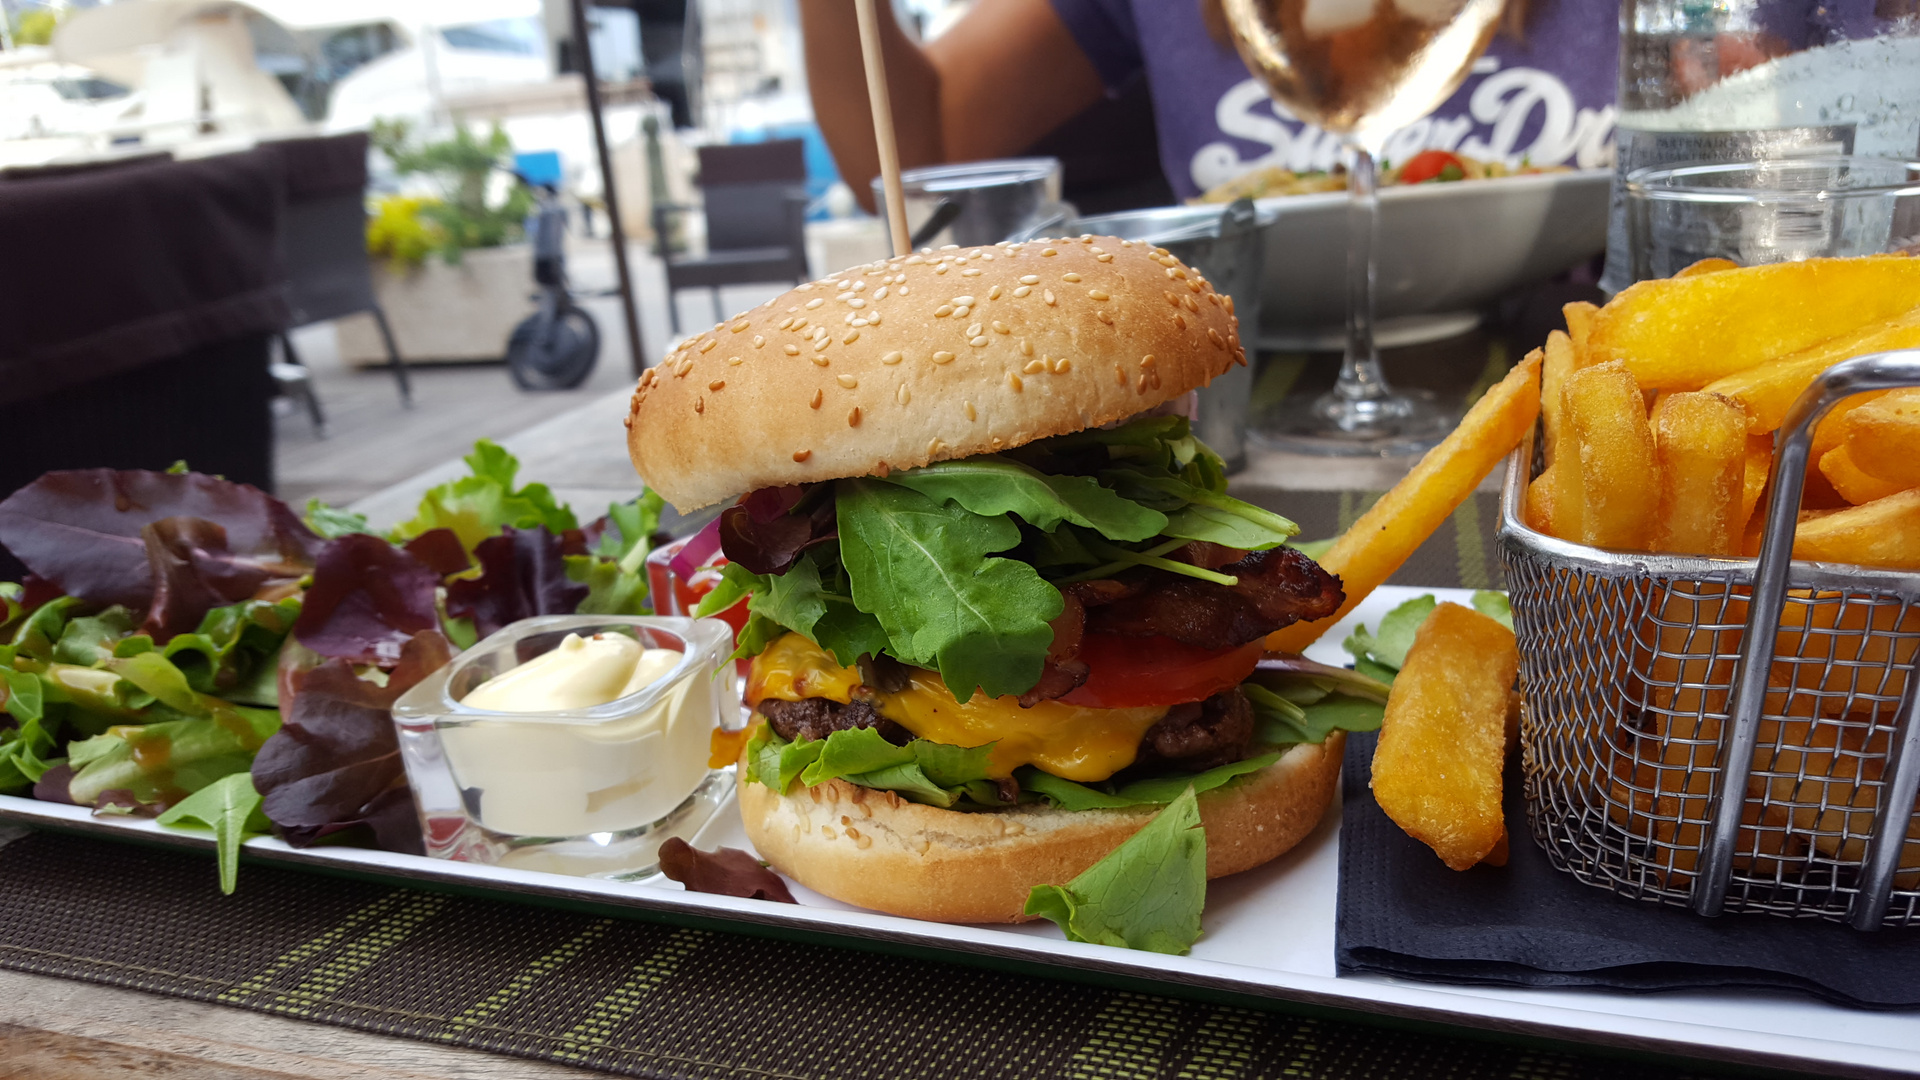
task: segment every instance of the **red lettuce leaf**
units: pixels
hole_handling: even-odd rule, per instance
[[[826,497],[815,500],[810,512],[795,513],[820,485],[808,487],[793,486],[758,490],[743,497],[739,503],[723,511],[717,522],[721,548],[727,559],[756,574],[777,575],[789,570],[808,547],[837,538],[835,506],[830,487]]]
[[[62,763],[50,769],[35,783],[32,794],[35,799],[49,802],[73,804],[69,792],[69,786],[75,774],[75,770],[70,765]]]
[[[557,536],[541,525],[530,529],[503,528],[502,535],[481,542],[473,551],[483,571],[479,578],[454,580],[447,585],[447,611],[451,617],[473,619],[477,633],[483,638],[520,619],[542,615],[572,614],[589,594],[590,586],[572,581],[566,573],[565,556],[587,554],[584,536],[576,529]]]
[[[422,534],[405,543],[405,549],[434,571],[443,576],[464,572],[470,568],[471,563],[466,550],[453,530],[445,528],[436,528]]]
[[[336,658],[292,677],[292,702],[283,708],[283,727],[263,744],[250,770],[254,784],[263,797],[262,810],[291,845],[304,846],[335,832],[362,825],[372,828],[381,848],[423,854],[424,845],[413,810],[389,708],[400,695],[451,658],[451,646],[436,630],[412,636],[384,686],[359,678],[349,662]]]
[[[441,576],[411,553],[371,534],[350,534],[326,543],[320,553],[292,635],[302,646],[323,656],[388,666],[400,659],[403,647],[418,633],[437,629],[436,592]]]
[[[210,609],[250,599],[271,577],[270,572],[260,565],[232,560],[225,529],[215,522],[193,517],[169,517],[146,525],[141,532],[153,585],[152,602],[141,630],[162,644],[176,635],[194,631]]]
[[[711,852],[701,851],[679,837],[664,841],[659,850],[659,866],[665,876],[682,884],[690,891],[787,903],[797,903],[783,880],[747,851],[723,847]]]
[[[156,587],[143,530],[151,523],[170,518],[199,518],[225,530],[223,550],[208,550],[198,572],[217,576],[214,565],[264,572],[267,578],[298,578],[311,566],[322,542],[287,505],[254,487],[200,474],[90,469],[49,472],[0,502],[0,542],[35,574],[52,582],[64,592],[96,604],[145,609],[152,603]]]

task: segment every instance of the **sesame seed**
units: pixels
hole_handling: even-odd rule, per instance
[[[1207,292],[1207,298],[1209,303],[1215,306],[1220,306],[1219,293]]]
[[[1177,312],[1173,316],[1173,320],[1177,328],[1182,330],[1186,329],[1187,325],[1185,318]]]
[[[1143,373],[1138,378],[1136,389],[1136,393],[1141,394],[1145,393],[1149,383],[1149,373]]]
[[[859,329],[853,329],[841,339],[843,344],[850,344],[856,341],[859,336]]]
[[[934,315],[937,318],[946,317],[952,314],[954,308],[950,305],[943,304],[935,310]]]
[[[869,319],[862,318],[852,318],[848,324],[857,329],[866,327],[871,324]]]
[[[992,261],[995,257],[990,253],[986,253],[982,252],[978,257],[984,261]]]
[[[964,411],[966,416],[969,421],[975,421],[978,417],[974,406],[969,400],[964,403]]]
[[[742,358],[737,356],[728,358],[728,364],[731,366],[739,366],[743,363]]]
[[[821,338],[815,342],[814,348],[816,352],[824,351],[831,342],[831,338]]]
[[[1044,301],[1048,306],[1054,306],[1056,302],[1054,294],[1051,290],[1046,290],[1042,292]]]
[[[710,391],[719,391],[726,385],[724,380],[714,380],[709,383],[708,387]]]
[[[791,306],[786,309],[789,315],[795,314],[801,309],[797,306]]]
[[[790,356],[798,356],[800,352],[799,346],[792,344],[788,344],[783,347],[786,354]]]
[[[1225,344],[1224,340],[1216,330],[1209,328],[1207,334],[1210,343],[1217,349],[1225,349]]]
[[[1191,292],[1200,292],[1202,288],[1202,283],[1197,280],[1188,280],[1188,286]]]
[[[811,455],[811,450],[797,450],[792,455],[793,461],[797,463],[803,463],[809,459]]]
[[[1042,250],[1042,257],[1051,257],[1057,255],[1056,249],[1050,247]]]
[[[935,266],[934,272],[939,275],[944,275],[948,270],[948,266],[943,263],[943,264]]]
[[[747,321],[743,320],[734,324],[731,328],[731,333],[740,333],[748,329],[750,324]]]
[[[824,325],[816,325],[809,336],[816,341],[823,340],[829,337],[829,332]]]
[[[851,409],[848,415],[847,420],[848,426],[853,427],[859,425],[861,417],[861,409],[857,406]]]
[[[981,276],[982,271],[975,268],[969,268],[962,271],[962,276],[973,277]]]
[[[816,309],[824,304],[824,298],[817,297],[808,301],[804,306],[810,310]]]
[[[1114,367],[1117,385],[1124,387],[1126,383],[1126,375],[1124,369],[1121,365],[1117,364]]]
[[[1004,322],[995,319],[991,325],[995,332],[1002,334],[1009,334],[1012,328]]]
[[[1040,279],[1038,275],[1029,274],[1021,276],[1020,283],[1027,285],[1031,285],[1039,283]]]
[[[856,291],[866,290],[867,286],[867,282],[861,280],[853,283],[852,288]],[[881,273],[882,269],[870,269],[864,272],[867,274]]]
[[[1082,279],[1080,275],[1072,272],[1063,275],[1063,280],[1069,283],[1079,283]]]
[[[865,307],[867,302],[864,298],[854,297],[848,300],[846,304],[855,309],[859,309]]]
[[[890,365],[895,365],[900,363],[904,358],[903,353],[897,350],[889,352],[883,356],[882,360],[883,364]]]
[[[888,292],[888,286],[884,285],[875,290],[874,297],[875,300],[884,299]]]
[[[1022,355],[1029,356],[1033,356],[1033,349],[1029,340],[1024,338],[1019,341],[1018,348]]]
[[[1121,246],[1124,248],[1129,248],[1133,245],[1133,241],[1125,239],[1121,240]]]
[[[703,354],[709,351],[717,345],[717,341],[713,339],[708,339],[703,341],[699,348],[699,352]]]
[[[1023,391],[1023,382],[1018,375],[1009,372],[1008,379],[1008,384],[1013,391],[1018,392]]]
[[[809,321],[803,317],[792,322],[791,329],[797,333],[807,327]]]
[[[1105,301],[1111,298],[1105,291],[1094,289],[1088,292],[1090,298],[1096,301]]]
[[[1023,368],[1025,374],[1031,375],[1041,373],[1047,370],[1048,366],[1047,362],[1045,358],[1031,360]]]
[[[1032,290],[1030,286],[1022,285],[1014,290],[1013,295],[1017,298],[1023,298],[1031,294]]]
[[[910,295],[910,288],[903,284],[897,290],[898,294],[903,295]]]
[[[809,403],[809,407],[817,410],[821,405],[823,401],[823,390],[816,389]]]
[[[1156,358],[1150,354],[1143,357],[1139,363],[1139,367],[1143,369],[1152,368],[1156,362]]]
[[[1171,272],[1170,276],[1179,279],[1187,279],[1188,276],[1186,270],[1182,267],[1176,265],[1169,268]]]
[[[1096,317],[1103,323],[1110,326],[1114,325],[1113,317],[1104,309],[1096,311]]]
[[[704,398],[696,398],[696,401],[694,405],[694,411],[698,414],[704,414]]]
[[[926,262],[923,256],[915,254],[908,257],[905,261],[907,265],[920,265]]]
[[[1235,315],[1234,301],[1231,295],[1226,295],[1223,302],[1223,306],[1229,315]]]
[[[815,356],[810,358],[815,365],[823,368],[829,366],[830,361],[823,356]]]
[[[842,374],[837,377],[837,381],[843,388],[850,389],[857,388],[858,382],[854,376],[848,374]]]
[[[756,349],[764,347],[765,339],[763,335],[756,335],[753,339],[753,344]]]
[[[1176,268],[1172,267],[1168,267],[1165,271],[1166,276],[1170,279],[1174,278],[1176,274]]]
[[[1071,370],[1071,361],[1066,358],[1062,358],[1055,361],[1053,369],[1055,374],[1064,374]]]
[[[985,335],[981,335],[969,339],[969,345],[976,348],[983,347],[988,344],[989,340]]]
[[[904,406],[910,403],[911,397],[910,387],[904,383],[899,386],[896,396],[899,403]]]
[[[970,307],[976,305],[976,298],[970,295],[953,297],[952,303],[959,307]]]
[[[1095,255],[1096,261],[1104,263],[1112,262],[1113,254],[1106,253]]]
[[[870,325],[880,325],[882,320],[881,313],[876,310],[868,313],[865,321]]]
[[[944,351],[935,351],[931,357],[932,362],[936,364],[946,364],[952,362],[955,358],[955,353]]]
[[[955,317],[959,318],[963,318],[967,316],[971,310],[969,306],[963,305],[956,308],[954,312]]]
[[[998,299],[1001,295],[1002,290],[999,285],[993,285],[988,293],[988,299]]]
[[[1182,299],[1182,304],[1187,310],[1196,314],[1198,313],[1198,305],[1190,295]]]
[[[973,323],[968,327],[967,336],[972,337],[978,336],[982,333],[984,328],[981,323]]]

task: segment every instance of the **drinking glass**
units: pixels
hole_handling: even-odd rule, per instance
[[[1261,433],[1284,449],[1327,455],[1387,454],[1417,450],[1440,440],[1455,418],[1429,396],[1392,390],[1384,378],[1373,334],[1374,246],[1378,216],[1376,160],[1390,134],[1430,113],[1457,89],[1489,42],[1505,0],[1224,0],[1223,6],[1239,53],[1276,101],[1297,118],[1342,136],[1348,152],[1349,228],[1347,342],[1336,389],[1304,406],[1283,406],[1277,423]]]
[[[1625,183],[1630,259],[1633,280],[1668,277],[1703,259],[1720,258],[1747,265],[1894,252],[1920,253],[1920,162],[1878,157],[1835,156],[1742,163],[1696,163],[1630,172]]]

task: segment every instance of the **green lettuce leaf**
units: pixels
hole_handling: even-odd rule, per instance
[[[331,506],[311,497],[306,504],[304,519],[309,528],[322,537],[329,540],[356,533],[371,533],[367,516]]]
[[[1020,529],[1007,517],[980,517],[961,508],[943,505],[915,491],[885,481],[839,480],[837,510],[841,557],[851,581],[852,598],[861,610],[875,614],[887,634],[892,655],[906,663],[937,668],[956,699],[965,703],[977,689],[993,696],[1021,694],[1038,682],[1052,636],[1048,623],[1060,614],[1064,603],[1058,591],[1025,562],[988,556],[1019,545]]]
[[[270,832],[271,824],[261,810],[262,796],[255,790],[249,772],[241,771],[226,776],[202,788],[163,813],[156,820],[159,825],[178,826],[191,821],[200,823],[215,833],[221,893],[230,895],[235,891],[240,845],[247,835],[260,835]]]
[[[1320,744],[1335,730],[1364,732],[1378,730],[1383,720],[1385,705],[1381,702],[1339,693],[1324,693],[1310,702],[1303,703],[1289,699],[1257,683],[1249,682],[1241,687],[1254,709],[1256,718],[1256,742],[1263,745]]]
[[[424,495],[414,518],[396,528],[391,537],[398,542],[410,539],[435,528],[450,528],[470,553],[477,545],[509,526],[520,529],[544,526],[556,535],[579,526],[571,510],[559,504],[546,484],[533,484],[514,489],[519,462],[501,446],[482,438],[465,460],[472,474],[432,488]]]
[[[18,655],[25,655],[40,660],[50,660],[68,622],[83,606],[82,601],[70,596],[62,596],[44,603],[20,621],[9,644]]]
[[[22,721],[14,728],[0,732],[0,794],[24,794],[47,772],[67,759],[54,756],[58,742],[37,718]]]
[[[596,551],[584,556],[568,556],[564,559],[569,579],[589,585],[589,595],[575,607],[578,614],[652,614],[645,564],[650,548],[650,538],[657,532],[665,500],[649,488],[634,502],[609,504],[607,516],[613,527],[602,532]]]
[[[1010,513],[1049,533],[1064,521],[1094,530],[1115,541],[1145,540],[1161,533],[1167,523],[1165,516],[1124,498],[1087,476],[1049,475],[1005,458],[986,456],[939,463],[890,475],[886,481],[913,489],[938,502],[957,504],[973,514],[990,517]]]
[[[1492,590],[1476,590],[1471,596],[1471,604],[1474,609],[1498,621],[1510,631],[1514,629],[1512,612],[1509,599],[1506,593]]]
[[[68,744],[69,763],[77,770],[69,786],[69,795],[77,804],[93,806],[105,791],[125,789],[142,803],[159,804],[190,794],[232,773],[248,771],[260,746],[280,728],[281,719],[278,710],[245,708],[218,703],[211,716],[114,728],[105,734]]]
[[[837,778],[868,788],[893,791],[917,802],[948,808],[965,798],[990,806],[1004,802],[987,774],[992,746],[962,748],[916,739],[901,747],[888,742],[870,727],[836,731],[823,740],[806,740],[789,743],[764,727],[749,741],[747,755],[752,768],[749,778],[785,793],[796,778],[808,787]]]
[[[1240,776],[1265,768],[1282,756],[1277,752],[1270,752],[1194,774],[1178,774],[1142,779],[1118,786],[1111,783],[1087,784],[1064,779],[1031,766],[1022,767],[1014,773],[1023,790],[1039,795],[1058,807],[1069,810],[1120,808],[1167,804],[1188,788],[1201,792],[1213,790]]]
[[[140,621],[125,607],[116,604],[95,615],[72,618],[66,624],[52,650],[52,660],[84,666],[93,666],[113,657],[115,644],[134,632]]]
[[[1206,891],[1206,844],[1194,793],[1188,789],[1167,805],[1152,821],[1091,868],[1064,885],[1036,886],[1031,892],[1024,911],[1058,923],[1070,940],[1184,956],[1201,934],[1201,917]]]
[[[1437,605],[1438,600],[1430,594],[1403,602],[1381,619],[1378,634],[1370,633],[1364,624],[1358,625],[1343,643],[1343,648],[1356,658],[1356,670],[1389,685],[1403,664],[1420,626]]]

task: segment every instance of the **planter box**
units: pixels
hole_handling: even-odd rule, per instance
[[[521,244],[466,251],[460,264],[448,265],[434,258],[417,267],[395,270],[382,259],[372,266],[374,290],[394,332],[400,354],[407,363],[501,361],[512,327],[535,310],[530,245]],[[362,367],[386,364],[387,354],[371,315],[348,316],[336,324],[340,353],[347,363]]]

